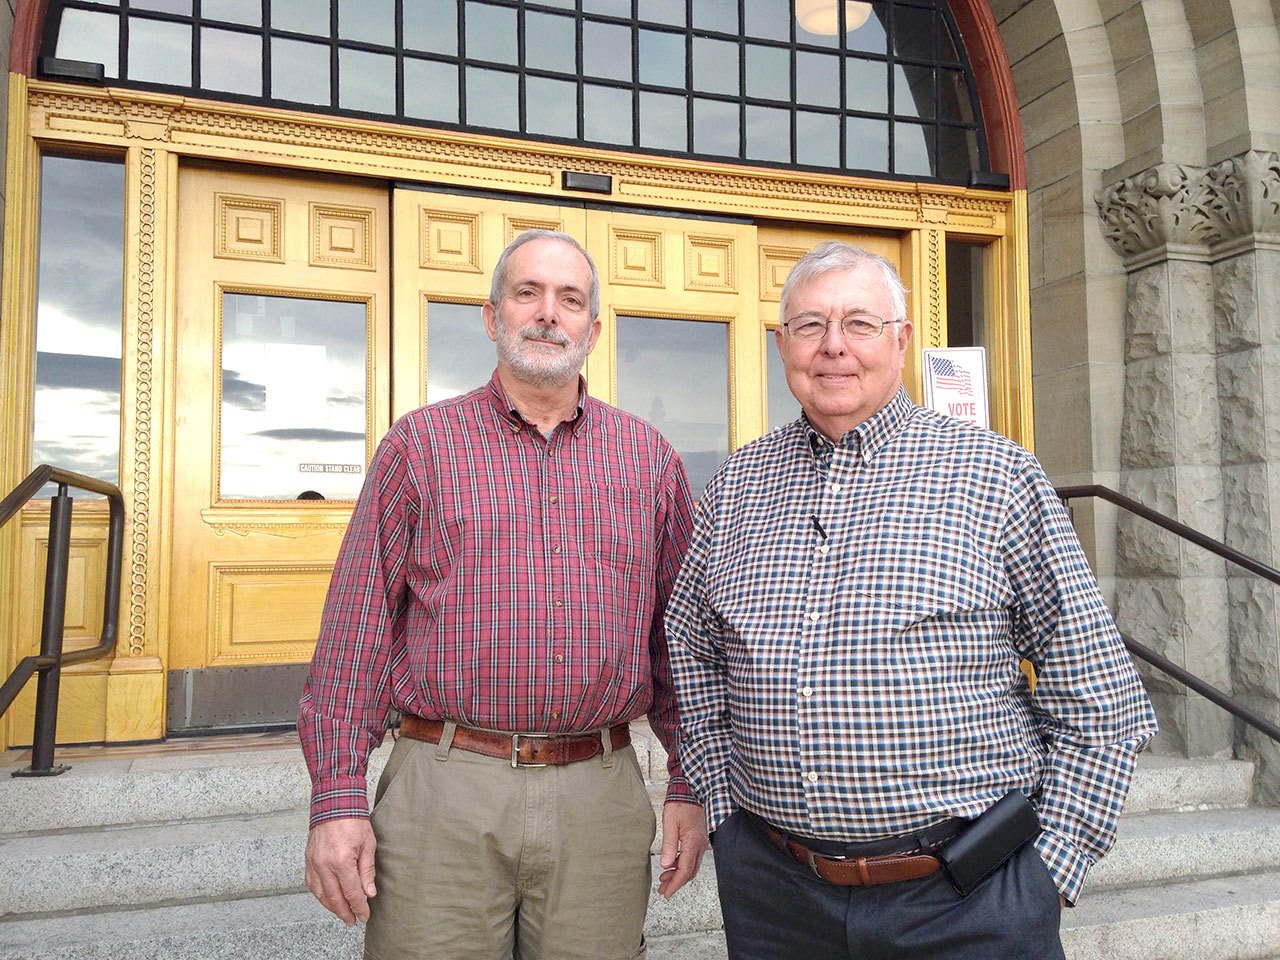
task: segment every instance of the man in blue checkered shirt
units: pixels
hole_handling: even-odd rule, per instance
[[[682,716],[684,770],[705,805],[731,959],[975,960],[1061,958],[1060,909],[1078,898],[1090,867],[1110,848],[1137,754],[1157,731],[1151,704],[1121,643],[1065,511],[1033,455],[1005,438],[912,404],[900,377],[912,332],[902,282],[889,262],[841,243],[824,243],[796,263],[782,292],[777,347],[804,416],[735,452],[713,478],[699,504],[693,541],[665,616]],[[1043,829],[965,898],[955,891],[934,855],[996,801],[1017,790],[1031,799]],[[1034,692],[1019,666],[1034,665]]]

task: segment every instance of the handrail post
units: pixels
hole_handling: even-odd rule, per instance
[[[54,762],[64,626],[73,498],[67,494],[67,485],[59,482],[57,495],[51,499],[40,656],[42,663],[37,685],[35,719],[31,766],[14,772],[13,776],[56,776],[70,768]]]

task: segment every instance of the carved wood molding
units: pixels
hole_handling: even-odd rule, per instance
[[[198,155],[244,154],[247,149],[289,163],[329,168],[346,153],[355,165],[372,166],[393,177],[448,176],[452,168],[471,186],[559,193],[560,171],[570,169],[614,177],[614,199],[661,205],[735,198],[745,210],[796,217],[800,205],[809,210],[872,208],[883,223],[915,227],[924,208],[949,210],[962,226],[986,232],[1003,232],[1010,201],[1005,196],[938,185],[871,180],[844,175],[760,169],[689,159],[632,157],[607,150],[520,141],[485,135],[425,129],[386,122],[303,114],[266,107],[251,107],[115,88],[95,89],[34,80],[29,98],[35,135],[107,142],[163,141],[173,149]]]

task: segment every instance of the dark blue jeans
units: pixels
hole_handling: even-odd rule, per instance
[[[1057,891],[1035,847],[1029,843],[966,898],[960,898],[941,871],[923,879],[863,887],[846,887],[826,883],[772,846],[758,820],[739,809],[721,824],[714,837],[715,868],[730,960],[1064,960],[1059,931],[1061,910]]]

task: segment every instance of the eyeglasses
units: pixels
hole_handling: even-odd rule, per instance
[[[887,324],[899,322],[898,320],[886,320],[873,314],[852,313],[838,321],[828,320],[812,315],[804,315],[792,318],[785,322],[784,326],[791,337],[801,341],[817,341],[823,339],[830,324],[838,322],[845,337],[854,340],[869,340],[879,337]]]

